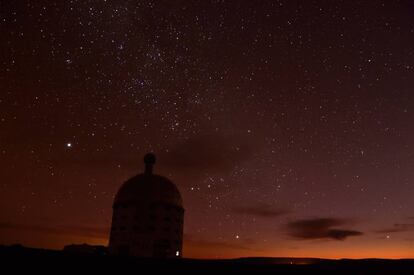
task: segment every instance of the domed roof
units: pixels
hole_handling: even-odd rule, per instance
[[[146,154],[144,158],[145,165],[145,173],[137,175],[128,180],[122,185],[117,194],[114,201],[114,204],[135,204],[139,205],[144,204],[159,203],[173,205],[182,208],[182,198],[178,189],[170,180],[162,176],[156,175],[152,173],[152,167],[155,162],[155,156],[152,154]]]

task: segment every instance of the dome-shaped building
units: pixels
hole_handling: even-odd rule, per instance
[[[144,156],[145,168],[145,173],[134,176],[123,184],[116,195],[113,206],[113,213],[112,224],[109,243],[109,250],[111,254],[120,255],[127,255],[143,257],[152,257],[169,258],[182,256],[183,226],[184,211],[181,194],[175,185],[167,178],[152,173],[155,157],[152,153]]]

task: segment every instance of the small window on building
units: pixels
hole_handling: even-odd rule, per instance
[[[180,252],[178,251],[177,250],[175,254],[177,257],[180,256]]]

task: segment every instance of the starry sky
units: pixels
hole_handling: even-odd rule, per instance
[[[130,0],[12,1],[0,0],[0,17],[0,243],[59,249],[70,243],[107,244],[114,196],[122,183],[144,169],[143,154],[153,152],[158,156],[154,172],[169,177],[181,191],[185,206],[184,256],[200,258],[227,258],[251,256],[278,256],[348,258],[374,257],[397,258],[414,257],[414,4],[411,0],[388,1],[337,0],[277,1],[146,1]]]

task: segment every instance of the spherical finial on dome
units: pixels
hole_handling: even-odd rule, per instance
[[[152,153],[148,153],[144,156],[145,170],[145,174],[152,174],[152,170],[154,163],[155,165],[156,159],[156,158],[154,154]]]

